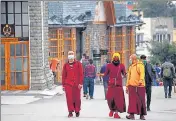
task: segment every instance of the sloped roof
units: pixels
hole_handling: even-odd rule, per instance
[[[114,4],[115,9],[116,23],[117,24],[132,23],[141,22],[141,20],[137,17],[139,16],[137,16],[130,10],[129,10],[125,4]]]
[[[78,24],[83,24],[87,21],[89,21],[93,20],[93,19],[95,12],[96,1],[61,1],[57,2],[49,2],[48,5],[49,13],[49,17],[48,24],[66,24],[64,25],[73,24],[71,25]]]
[[[48,24],[53,25],[78,25],[86,23],[86,21],[93,21],[95,14],[96,1],[58,1],[56,2],[49,2],[48,5],[49,13],[49,17]],[[128,23],[128,24],[132,24],[142,22],[131,10],[129,10],[125,4],[120,4],[114,3],[115,14],[116,18],[116,25],[120,25]]]

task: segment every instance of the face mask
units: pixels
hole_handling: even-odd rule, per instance
[[[117,61],[113,60],[112,63],[116,66],[120,64],[120,61],[118,59]]]
[[[129,64],[132,65],[132,60],[129,60]]]
[[[143,63],[146,64],[148,62],[145,60],[143,60]]]
[[[74,59],[74,55],[68,55],[68,59],[71,60],[69,59]]]

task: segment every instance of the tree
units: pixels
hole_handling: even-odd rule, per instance
[[[151,59],[151,63],[154,64],[159,63],[163,63],[167,57],[168,58],[171,59],[172,56],[172,59],[175,53],[176,55],[176,43],[174,43],[170,44],[170,43],[166,41],[160,42],[156,41],[152,41],[151,43],[151,47],[148,47],[148,51],[149,50],[151,54],[151,58],[149,59]],[[172,60],[173,62],[174,64],[176,60]]]
[[[144,13],[144,17],[173,17],[174,21],[174,25],[176,28],[176,6],[170,2],[162,0],[158,1],[159,0],[140,0],[138,4],[138,8],[142,10]]]

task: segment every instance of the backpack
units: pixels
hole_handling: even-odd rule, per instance
[[[163,76],[166,78],[172,78],[172,72],[170,67],[169,66],[165,66],[167,67],[164,67],[163,72]]]

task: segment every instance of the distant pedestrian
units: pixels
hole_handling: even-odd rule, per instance
[[[85,66],[89,64],[88,58],[86,54],[84,53],[82,56],[82,58],[80,62],[81,62],[83,67],[83,71],[85,70]],[[84,76],[83,84],[83,96],[86,97],[86,93],[84,91],[85,91],[87,87],[86,88],[84,82],[85,84],[85,78]],[[82,73],[84,73],[85,76],[85,72]]]
[[[101,74],[101,76],[105,76],[109,75],[108,85],[108,89],[106,97],[107,99],[108,105],[110,110],[109,115],[109,117],[120,118],[119,113],[127,112],[126,111],[126,105],[125,101],[124,92],[122,84],[122,75],[124,76],[126,75],[125,66],[120,61],[120,54],[118,53],[114,53],[112,59],[112,63],[108,64],[106,70],[107,71],[103,74]]]
[[[62,80],[63,90],[65,90],[66,94],[67,105],[69,113],[68,117],[73,117],[73,114],[71,113],[75,112],[76,113],[76,117],[79,117],[81,108],[81,99],[80,94],[82,86],[83,80],[83,69],[81,63],[75,59],[75,55],[73,51],[69,51],[68,54],[68,62],[64,64],[63,70],[62,73]]]
[[[155,78],[156,78],[157,81],[158,79],[158,77],[154,68],[151,64],[147,62],[146,58],[148,58],[144,55],[141,55],[140,59],[142,60],[145,68],[145,80],[146,86],[145,84],[146,89],[147,99],[147,111],[150,111],[151,98],[152,88],[152,83]]]
[[[57,59],[51,59],[50,64],[50,69],[52,70],[54,78],[54,83],[57,84],[58,82],[57,78],[60,65],[59,60]]]
[[[169,61],[167,58],[166,61],[162,64],[161,69],[161,77],[163,81],[164,86],[165,98],[171,98],[171,94],[172,90],[173,80],[175,76],[175,70],[174,65],[170,62]],[[168,89],[169,86],[169,92],[167,91]]]
[[[108,86],[109,75],[105,76],[103,76],[103,83],[105,96],[105,101],[106,99],[106,98]],[[106,60],[106,62],[101,68],[100,73],[105,73],[106,69],[107,69],[107,65],[111,62],[108,60]]]
[[[84,73],[85,80],[84,81],[84,93],[86,96],[86,98],[87,100],[90,95],[90,99],[93,99],[94,89],[94,80],[96,76],[96,68],[94,64],[93,65],[93,60],[91,59],[89,59],[89,64],[85,66]],[[88,90],[89,88],[89,92]]]
[[[160,80],[161,77],[161,68],[159,63],[156,63],[155,70],[157,75]],[[157,79],[155,77],[153,84],[155,86],[159,86],[159,83]]]
[[[130,56],[130,66],[128,72],[126,87],[126,92],[129,96],[129,102],[128,111],[129,115],[125,117],[128,119],[134,120],[135,118],[134,114],[140,115],[140,119],[142,120],[146,120],[145,119],[144,115],[147,115],[146,107],[145,96],[145,73],[144,64],[140,61],[138,60],[136,55],[134,54]]]

